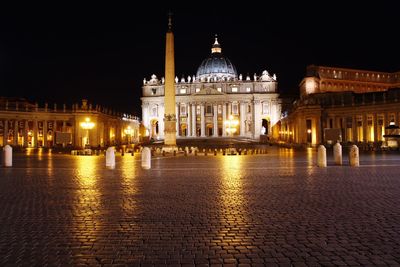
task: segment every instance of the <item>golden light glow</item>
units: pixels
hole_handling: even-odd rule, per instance
[[[308,129],[307,132],[309,134],[312,132],[311,129]]]
[[[128,126],[124,131],[126,135],[131,135],[133,130],[132,131],[131,126]]]
[[[228,134],[230,133],[232,134],[236,132],[237,130],[237,126],[239,125],[239,121],[236,119],[231,115],[230,115],[228,120],[226,122],[225,120],[226,130]]]
[[[223,206],[225,211],[240,209],[240,206],[244,205],[243,191],[242,170],[241,172],[242,164],[242,158],[238,156],[225,156],[220,158],[222,167],[223,173],[221,177],[222,181],[222,187],[221,198]],[[228,216],[233,214],[225,214]]]
[[[316,85],[314,80],[311,78],[310,78],[306,80],[306,84],[305,85],[306,93],[309,94],[315,93],[316,89]]]
[[[92,189],[96,182],[96,166],[95,157],[81,156],[80,155],[77,159],[77,177],[79,181],[85,188],[89,188]]]
[[[83,129],[90,129],[94,128],[95,124],[95,123],[90,121],[90,118],[86,117],[85,120],[85,122],[81,122],[80,125]]]
[[[97,237],[98,232],[102,230],[102,225],[99,213],[101,209],[101,202],[102,204],[101,196],[97,182],[100,171],[97,166],[99,166],[99,157],[87,156],[79,156],[75,158],[75,164],[76,164],[74,176],[75,177],[74,182],[77,183],[75,192],[76,205],[73,205],[73,212],[72,229],[75,229],[71,233],[74,239],[79,240],[82,236],[83,232],[92,238],[85,239],[84,244],[89,246],[93,245],[94,241]]]

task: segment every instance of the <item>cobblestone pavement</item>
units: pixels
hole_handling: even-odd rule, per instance
[[[15,157],[13,168],[0,168],[0,266],[69,266],[164,266],[332,266],[336,265],[365,266],[400,266],[400,154],[370,154],[362,155],[360,168],[347,166],[334,166],[330,155],[327,168],[316,168],[315,152],[310,153],[271,148],[267,155],[164,157],[154,158],[151,170],[142,170],[138,155],[117,156],[116,170],[105,169],[105,156],[33,155]]]

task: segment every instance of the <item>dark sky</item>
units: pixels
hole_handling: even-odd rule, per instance
[[[297,92],[299,83],[304,75],[306,66],[312,64],[386,71],[400,71],[400,52],[398,8],[389,2],[379,1],[372,5],[365,2],[359,6],[348,5],[350,1],[324,1],[295,4],[282,1],[278,4],[265,1],[261,4],[247,3],[226,5],[197,1],[186,7],[182,4],[169,7],[151,2],[143,7],[99,5],[93,6],[68,6],[65,1],[58,6],[39,6],[25,7],[25,11],[17,7],[2,10],[0,25],[0,81],[1,95],[8,96],[24,97],[42,104],[46,101],[71,104],[85,97],[92,102],[114,108],[121,111],[140,115],[140,101],[142,80],[154,73],[159,77],[163,76],[164,64],[165,34],[168,8],[174,13],[175,52],[176,72],[178,76],[194,75],[202,60],[209,55],[214,33],[218,34],[224,53],[243,75],[258,73],[265,69],[277,74],[280,91],[285,92]]]

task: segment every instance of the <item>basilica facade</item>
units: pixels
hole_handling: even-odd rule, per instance
[[[277,76],[269,74],[265,69],[260,75],[254,74],[254,77],[238,75],[236,68],[228,58],[223,55],[221,46],[216,38],[211,50],[211,55],[200,64],[195,75],[179,79],[175,77],[176,115],[176,138],[206,138],[229,137],[245,137],[253,139],[260,139],[260,136],[271,137],[273,126],[281,119],[281,103],[277,89]],[[149,80],[144,79],[142,90],[142,122],[151,138],[158,139],[164,139],[164,78],[159,79],[154,73]]]

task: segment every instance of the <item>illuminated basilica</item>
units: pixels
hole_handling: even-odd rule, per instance
[[[272,128],[281,118],[281,104],[277,88],[277,75],[272,75],[265,70],[259,75],[243,77],[242,74],[237,74],[236,68],[229,59],[222,54],[222,49],[216,37],[211,49],[211,55],[200,64],[195,75],[179,79],[175,77],[176,115],[176,138],[244,137],[259,140],[260,136],[267,137],[272,137]],[[142,121],[148,132],[149,136],[155,139],[164,139],[164,78],[159,79],[154,73],[149,80],[144,79],[142,90]]]

